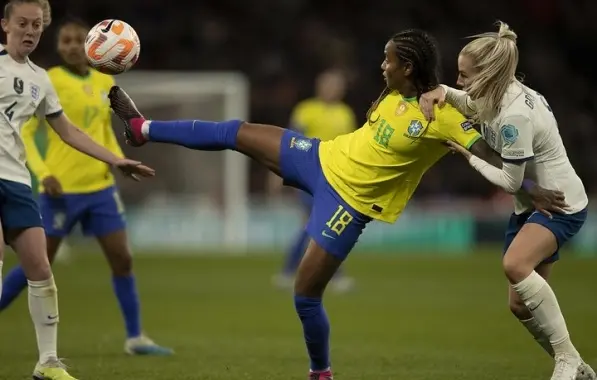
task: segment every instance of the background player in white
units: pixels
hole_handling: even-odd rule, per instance
[[[25,164],[25,149],[20,133],[21,126],[35,113],[45,116],[49,124],[66,143],[86,154],[119,168],[127,176],[153,176],[153,170],[135,161],[119,158],[93,141],[70,122],[64,114],[46,71],[32,63],[28,57],[36,47],[43,31],[50,23],[50,7],[47,0],[11,0],[6,4],[1,24],[6,36],[6,45],[0,47],[0,220],[2,227],[1,240],[11,245],[17,254],[28,280],[30,313],[35,327],[39,352],[39,360],[32,375],[36,379],[63,380],[75,379],[66,372],[57,355],[57,323],[59,318],[56,287],[46,252],[46,241],[37,204],[33,197],[30,176]],[[3,255],[3,248],[0,252],[0,266]]]
[[[483,137],[494,150],[501,155],[503,163],[501,168],[494,167],[460,146],[451,144],[453,150],[462,153],[473,167],[494,184],[514,195],[515,211],[511,217],[507,231],[503,267],[510,284],[509,292],[510,308],[515,315],[556,362],[552,380],[596,379],[594,371],[584,363],[570,339],[566,324],[555,295],[547,280],[562,245],[579,231],[586,219],[588,199],[583,184],[569,161],[552,111],[545,99],[537,92],[527,87],[515,78],[518,61],[517,36],[506,24],[499,22],[499,32],[479,34],[461,50],[458,60],[459,75],[458,84],[466,91],[460,91],[443,85],[424,95],[421,100],[422,110],[429,119],[433,119],[433,106],[437,101],[441,107],[446,101],[480,124]],[[525,177],[536,181],[539,186],[562,191],[569,206],[564,210],[560,209],[548,216],[536,211],[528,197],[518,190],[526,185]]]

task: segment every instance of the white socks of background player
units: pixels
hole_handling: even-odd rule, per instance
[[[39,353],[40,357],[39,362],[43,364],[50,360],[57,360],[57,324],[59,320],[58,312],[57,290],[53,276],[47,280],[41,281],[28,281],[29,298],[28,296],[30,313],[33,321],[36,333]]]
[[[513,286],[513,288],[517,293],[530,311],[539,327],[548,338],[551,345],[556,356],[560,354],[566,354],[581,357],[571,342],[565,321],[554,293],[548,283],[537,272],[533,271],[528,277]]]

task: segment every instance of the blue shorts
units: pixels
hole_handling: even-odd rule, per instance
[[[557,214],[553,213],[551,219],[538,212],[529,212],[518,215],[514,214],[511,215],[505,235],[505,244],[503,253],[505,254],[517,234],[526,223],[535,223],[543,226],[550,230],[556,238],[558,247],[553,255],[543,261],[545,263],[552,263],[559,260],[559,249],[569,240],[579,232],[586,220],[587,216],[587,208],[574,214]]]
[[[30,186],[17,182],[0,179],[0,219],[3,231],[23,229],[42,226],[42,222],[38,205],[34,198],[32,190]]]
[[[356,211],[343,200],[327,181],[323,174],[319,157],[319,140],[307,138],[297,132],[287,130],[282,137],[280,153],[280,166],[285,185],[292,186],[311,194],[313,198],[310,217],[307,223],[306,229],[311,238],[328,253],[341,260],[345,259],[356,243],[367,223],[371,221],[371,218]]]
[[[46,194],[40,194],[40,205],[43,223],[46,235],[54,237],[64,237],[68,235],[76,224],[80,222],[84,235],[100,237],[126,228],[124,213],[124,209],[117,189],[113,186],[106,189],[92,193],[74,194],[65,194],[59,197],[51,197]]]

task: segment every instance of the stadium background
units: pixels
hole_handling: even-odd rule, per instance
[[[142,109],[152,118],[216,118],[249,116],[251,120],[285,126],[295,102],[312,95],[315,75],[327,67],[343,68],[351,78],[347,100],[360,119],[383,87],[380,69],[385,41],[395,32],[410,27],[425,28],[437,37],[442,55],[443,83],[453,84],[456,79],[456,57],[467,35],[490,30],[496,18],[508,22],[519,35],[520,69],[529,85],[544,94],[557,115],[569,156],[592,197],[597,191],[594,163],[597,158],[595,75],[590,54],[596,47],[596,1],[531,0],[482,3],[470,0],[397,2],[297,0],[209,1],[167,4],[156,0],[60,0],[52,2],[55,23],[67,14],[78,16],[92,24],[108,17],[126,20],[137,30],[142,42],[141,59],[130,75],[117,78],[121,83],[135,83]],[[265,170],[254,163],[218,153],[201,153],[157,145],[137,150],[125,146],[125,153],[158,169],[157,178],[139,184],[119,181],[126,206],[146,327],[153,337],[179,351],[175,358],[153,361],[125,359],[121,354],[122,331],[116,305],[110,293],[108,271],[93,242],[74,236],[55,271],[60,291],[62,354],[70,358],[77,374],[84,378],[212,379],[303,378],[306,362],[300,331],[289,295],[271,288],[270,277],[277,271],[286,247],[301,224],[294,193],[270,194]],[[396,225],[371,224],[346,266],[358,285],[352,294],[329,296],[328,307],[333,325],[333,353],[338,379],[385,378],[535,379],[550,374],[550,363],[509,314],[499,258],[504,224],[511,210],[511,198],[491,186],[459,157],[448,157],[427,174],[405,214]],[[597,365],[597,327],[597,218],[591,217],[580,234],[566,250],[565,259],[555,273],[554,283],[578,346],[591,364]],[[2,315],[0,356],[12,360],[0,369],[1,380],[29,370],[32,338],[24,299]],[[33,59],[42,66],[57,64],[52,26],[43,39]],[[147,80],[140,71],[150,71],[158,89],[152,94],[143,93]],[[38,141],[43,150],[43,132]]]

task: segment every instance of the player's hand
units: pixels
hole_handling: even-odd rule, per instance
[[[424,115],[427,121],[431,122],[435,120],[434,108],[435,104],[438,104],[438,107],[442,108],[445,104],[446,93],[443,87],[439,86],[431,91],[425,93],[420,97],[419,102],[420,109]]]
[[[62,195],[63,191],[60,183],[55,176],[47,176],[41,181],[45,193],[52,197],[58,197]]]
[[[564,213],[569,206],[566,202],[564,193],[560,191],[544,189],[536,184],[527,192],[531,199],[536,211],[541,213],[550,218],[552,218],[551,212]]]
[[[126,176],[131,178],[137,181],[140,181],[141,177],[153,177],[155,174],[155,170],[146,166],[141,164],[141,162],[128,159],[124,158],[117,161],[114,165],[116,167]]]
[[[444,143],[453,153],[459,153],[463,155],[466,159],[469,159],[472,155],[472,153],[467,149],[459,144],[449,140]]]

